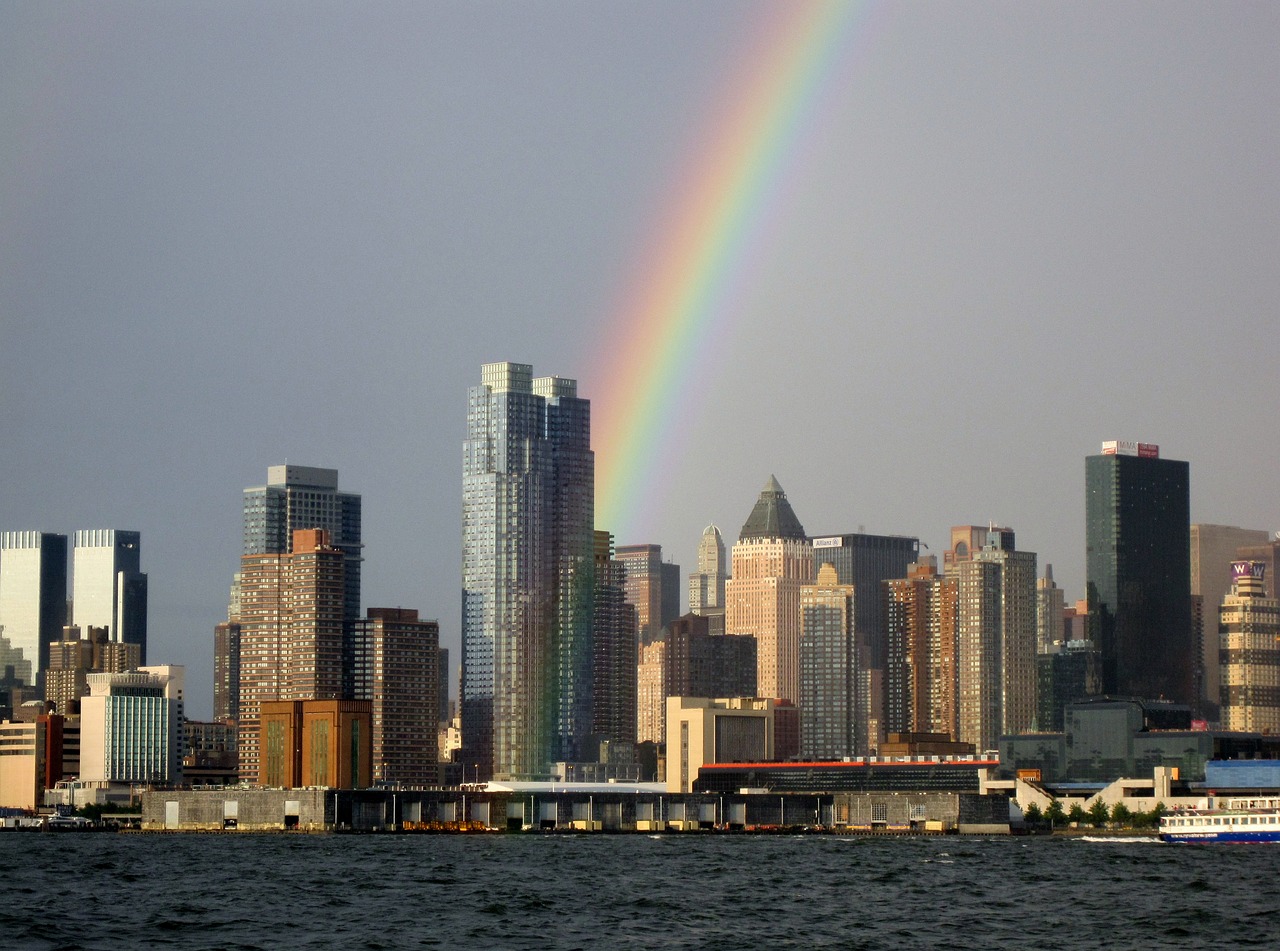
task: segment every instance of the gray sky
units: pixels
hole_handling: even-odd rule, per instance
[[[581,396],[601,393],[620,300],[664,199],[700,154],[725,84],[742,69],[766,3],[69,3],[17,0],[0,8],[0,529],[137,528],[150,578],[152,661],[187,663],[191,714],[211,711],[212,626],[221,619],[240,544],[240,492],[282,461],[340,468],[343,488],[364,494],[365,605],[417,606],[458,649],[462,440],[466,393],[484,361],[515,360],[580,381]],[[941,552],[950,524],[1008,523],[1075,599],[1083,592],[1083,460],[1105,438],[1142,439],[1191,464],[1193,519],[1277,530],[1277,263],[1280,259],[1280,7],[1266,3],[910,3],[874,4],[799,154],[738,304],[698,365],[711,379],[660,467],[662,511],[623,542],[656,542],[688,572],[704,525],[716,521],[731,544],[770,472],[776,474],[809,532],[913,533]]]

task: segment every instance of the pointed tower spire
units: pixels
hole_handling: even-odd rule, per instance
[[[740,539],[773,538],[806,539],[807,535],[789,503],[785,493],[775,476],[770,475],[751,513],[740,532]]]

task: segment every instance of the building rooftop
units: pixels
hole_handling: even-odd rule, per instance
[[[808,536],[789,503],[785,492],[775,477],[771,474],[740,533],[740,539],[775,538],[806,540]]]

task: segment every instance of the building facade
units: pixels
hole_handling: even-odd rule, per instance
[[[260,760],[260,712],[262,703],[276,700],[341,699],[344,692],[344,667],[345,553],[331,546],[325,529],[296,530],[290,552],[241,556],[240,610],[239,747],[242,780],[258,783]]]
[[[1037,557],[1035,553],[1017,550],[1012,529],[994,529],[990,533],[984,547],[973,553],[972,559],[997,564],[1000,569],[1000,639],[1001,733],[1024,733],[1030,729],[1036,717],[1036,645],[1038,618]],[[992,744],[980,749],[995,749],[998,736]]]
[[[802,586],[813,581],[812,547],[779,482],[772,475],[763,489],[732,550],[732,576],[726,584],[726,633],[749,634],[757,639],[757,690],[761,696],[795,701],[800,689],[799,648],[801,618],[800,595]]]
[[[1104,692],[1108,694],[1189,703],[1197,699],[1195,687],[1195,647],[1191,613],[1189,467],[1186,462],[1160,458],[1158,446],[1126,442],[1106,442],[1100,455],[1086,457],[1086,569],[1090,638],[1102,653]]]
[[[1232,565],[1232,589],[1223,599],[1219,613],[1221,689],[1221,721],[1224,730],[1273,734],[1280,733],[1280,600],[1266,597],[1264,585],[1265,566],[1262,562],[1238,561]]]
[[[344,617],[354,619],[360,616],[361,597],[362,505],[361,495],[339,491],[339,472],[333,469],[293,465],[269,466],[266,485],[246,488],[243,493],[243,555],[291,554],[295,531],[306,529],[324,529],[328,534],[329,544],[344,555]],[[234,609],[228,619],[235,621]]]
[[[175,784],[181,782],[182,720],[181,676],[174,677],[174,669],[164,668],[155,672],[95,673],[88,676],[89,694],[81,700],[80,733],[80,781],[117,784]]]
[[[612,535],[606,531],[595,531],[594,567],[595,571],[593,652],[593,690],[592,735],[601,739],[635,745],[637,738],[637,704],[638,648],[636,608],[626,600],[625,585],[626,565],[613,556]]]
[[[1191,524],[1190,529],[1190,553],[1191,595],[1201,599],[1200,608],[1193,625],[1193,634],[1197,647],[1194,673],[1198,712],[1211,721],[1218,721],[1220,700],[1218,608],[1231,590],[1233,563],[1240,559],[1240,548],[1265,545],[1270,539],[1267,531],[1212,524]]]
[[[578,748],[590,733],[592,709],[592,597],[594,585],[594,458],[590,446],[590,404],[577,395],[576,381],[553,377],[534,379],[529,364],[499,363],[483,365],[480,385],[469,389],[463,473],[463,673],[461,698],[464,760],[478,765],[480,778],[531,778],[549,775],[554,761],[578,761]]]
[[[694,614],[721,618],[721,633],[723,629],[723,618],[725,607],[725,586],[727,578],[726,548],[719,529],[712,523],[704,531],[698,547],[697,560],[697,570],[689,576],[689,611]]]
[[[365,617],[352,623],[350,657],[351,700],[369,701],[373,782],[391,785],[420,786],[439,784],[440,776],[438,757],[439,623],[418,618],[418,610],[398,608],[368,608]]]
[[[138,644],[143,664],[147,657],[147,575],[140,569],[140,533],[132,531],[104,529],[77,531],[74,536],[73,609],[73,622],[82,628],[105,627],[112,642]]]
[[[809,760],[827,760],[856,755],[867,747],[865,736],[859,737],[860,730],[865,730],[865,719],[858,716],[860,708],[858,684],[860,669],[856,649],[854,625],[856,602],[854,584],[840,584],[834,566],[826,562],[818,569],[816,582],[801,587],[800,688],[798,704],[800,713],[800,757]]]
[[[957,642],[958,594],[956,578],[939,576],[936,557],[928,554],[910,567],[906,578],[885,581],[882,585],[887,653],[884,689],[884,725],[886,733],[913,734],[944,734],[955,741],[959,734]]]
[[[66,609],[67,587],[67,536],[32,531],[0,532],[0,678],[35,687],[42,683],[41,674],[47,666],[51,646],[60,639],[63,626],[67,624]]]

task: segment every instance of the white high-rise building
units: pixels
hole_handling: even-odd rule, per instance
[[[144,664],[147,651],[147,575],[140,570],[140,534],[135,531],[101,529],[77,531],[74,536],[72,613],[74,623],[83,630],[93,627],[106,627],[110,641],[138,644]]]
[[[182,667],[164,666],[123,673],[97,673],[88,675],[89,695],[81,699],[80,780],[89,782],[170,784],[180,782],[182,722]]]

